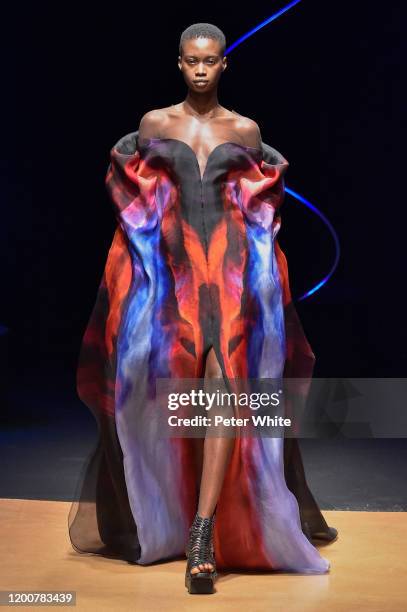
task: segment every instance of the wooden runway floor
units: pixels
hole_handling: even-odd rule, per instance
[[[229,610],[251,612],[263,611],[386,612],[402,612],[407,610],[407,512],[377,512],[325,511],[324,515],[328,523],[339,530],[339,539],[330,545],[319,547],[321,554],[331,561],[331,569],[328,575],[262,574],[221,574],[217,582],[217,592],[211,595],[189,595],[184,586],[185,561],[176,561],[145,567],[91,555],[81,555],[72,550],[67,531],[67,515],[71,504],[66,502],[0,499],[0,590],[49,590],[76,590],[77,605],[74,609],[82,611],[137,611],[144,612]],[[19,607],[33,611],[34,607]]]

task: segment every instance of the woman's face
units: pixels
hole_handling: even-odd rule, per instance
[[[183,53],[178,59],[178,65],[183,75],[188,88],[194,91],[198,91],[207,92],[213,89],[217,84],[223,71],[226,67],[227,63],[226,56],[221,58],[221,46],[218,41],[210,38],[199,37],[186,41],[183,45]]]

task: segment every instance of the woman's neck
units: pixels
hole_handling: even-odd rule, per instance
[[[216,90],[207,94],[197,94],[194,92],[189,91],[182,105],[185,113],[196,117],[209,119],[215,117],[220,111],[221,107],[218,101]]]

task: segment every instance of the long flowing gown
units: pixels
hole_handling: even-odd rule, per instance
[[[292,302],[288,278],[287,261],[276,237],[281,225],[280,207],[284,199],[284,176],[289,163],[277,150],[263,142],[261,150],[230,142],[220,143],[210,154],[202,177],[195,151],[186,143],[174,138],[154,138],[139,142],[137,130],[124,136],[113,146],[105,183],[118,220],[93,310],[83,338],[77,373],[77,393],[92,412],[98,425],[98,443],[82,473],[77,499],[72,504],[68,519],[70,539],[75,550],[114,557],[142,564],[183,556],[190,525],[196,510],[197,483],[193,467],[191,439],[160,436],[155,418],[151,418],[152,390],[156,378],[203,377],[204,354],[213,345],[225,380],[276,377],[311,377],[315,359]],[[305,480],[299,448],[295,439],[288,441],[281,437],[237,437],[217,506],[214,540],[218,569],[247,568],[325,574],[331,566],[302,531],[303,516],[324,530],[327,526]]]

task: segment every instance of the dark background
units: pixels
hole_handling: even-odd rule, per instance
[[[193,10],[180,3],[80,3],[22,3],[13,9],[8,5],[3,23],[3,123],[2,172],[3,212],[1,238],[4,299],[0,303],[0,321],[10,329],[13,367],[30,369],[43,360],[73,368],[80,341],[92,307],[114,230],[114,215],[103,185],[111,148],[120,136],[136,129],[145,111],[181,101],[187,92],[177,62],[179,36],[184,28],[197,21],[213,22],[225,32],[228,45],[287,3],[262,1],[242,15],[234,3]],[[339,235],[342,256],[335,274],[321,290],[297,305],[317,359],[317,376],[405,376],[406,366],[404,299],[405,194],[401,184],[404,143],[401,139],[401,111],[405,101],[401,90],[402,24],[407,16],[400,3],[377,4],[366,2],[327,3],[304,0],[231,51],[219,92],[220,103],[258,121],[264,140],[282,152],[290,163],[286,185],[306,196],[328,217]],[[284,204],[280,243],[289,261],[293,296],[301,295],[327,274],[334,257],[333,242],[321,220],[288,195]]]
[[[177,63],[180,32],[193,22],[213,22],[225,32],[228,45],[287,3],[278,1],[261,1],[238,8],[237,3],[191,4],[159,2],[143,3],[21,3],[4,7],[2,31],[2,198],[1,249],[3,298],[0,302],[0,322],[10,330],[2,337],[3,387],[8,389],[8,416],[27,424],[55,412],[75,429],[75,418],[91,418],[75,394],[75,370],[81,339],[93,306],[116,223],[104,184],[110,149],[122,135],[137,129],[141,116],[150,109],[180,102],[187,94]],[[290,162],[286,184],[309,199],[328,217],[338,233],[342,251],[338,267],[326,286],[296,305],[316,358],[315,376],[406,377],[405,272],[406,226],[404,180],[404,142],[400,133],[405,104],[401,59],[407,51],[402,36],[407,12],[402,3],[332,2],[304,0],[231,51],[219,91],[219,103],[259,122],[264,141],[278,149]],[[293,297],[299,296],[316,284],[329,270],[334,257],[333,239],[319,218],[287,194],[282,210],[283,225],[278,238],[288,260]]]

